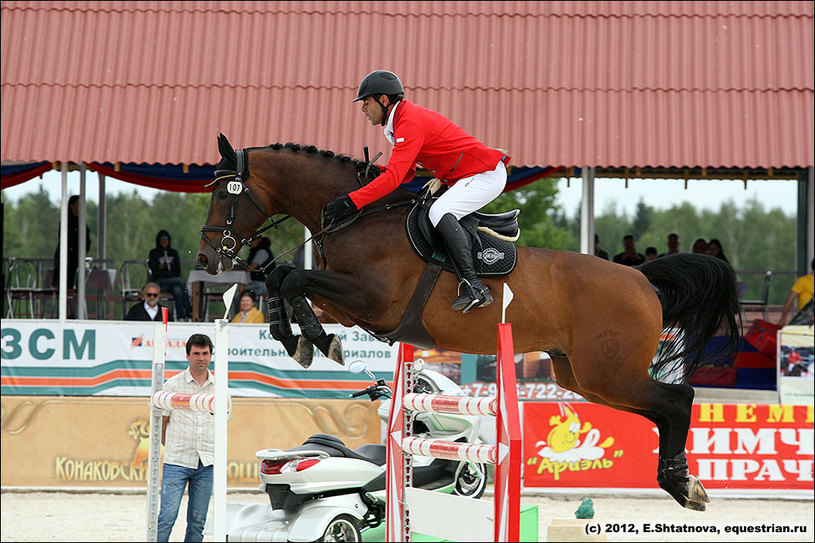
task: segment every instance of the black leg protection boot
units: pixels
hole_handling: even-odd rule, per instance
[[[297,348],[298,341],[297,337],[293,335],[289,320],[289,316],[284,305],[282,297],[278,292],[275,296],[270,294],[267,299],[269,330],[272,337],[283,344],[290,356],[294,355]]]
[[[334,334],[327,335],[322,325],[317,318],[309,302],[302,296],[298,296],[291,300],[291,305],[294,316],[304,337],[308,340],[329,358],[335,361],[341,365],[344,365],[344,357],[340,339]]]
[[[477,277],[472,258],[472,252],[468,236],[453,215],[445,214],[439,222],[436,228],[443,237],[460,281],[460,296],[452,305],[453,310],[461,310],[465,313],[476,307],[486,307],[494,301],[488,289]]]

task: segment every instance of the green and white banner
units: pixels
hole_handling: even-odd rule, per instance
[[[0,352],[2,360],[2,395],[112,396],[150,396],[155,322],[22,320],[4,319],[0,331]],[[315,348],[314,362],[309,369],[304,369],[288,356],[282,345],[270,336],[267,324],[229,324],[229,384],[232,395],[236,397],[345,398],[353,391],[359,390],[371,383],[364,374],[352,374],[344,367],[327,358]],[[348,328],[335,324],[325,324],[326,332],[337,334],[342,340],[346,364],[354,360],[363,360],[377,377],[391,381],[397,358],[397,346],[381,342],[360,328]],[[165,379],[187,367],[185,346],[187,338],[194,333],[208,334],[214,341],[215,323],[169,323],[168,328]]]

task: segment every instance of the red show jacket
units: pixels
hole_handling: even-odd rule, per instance
[[[393,127],[395,143],[391,157],[383,172],[369,184],[350,193],[350,197],[358,209],[379,199],[395,190],[400,184],[409,182],[413,179],[418,163],[446,184],[454,184],[457,180],[494,169],[501,160],[508,164],[510,157],[501,151],[486,146],[441,114],[403,99],[397,107],[394,117]]]

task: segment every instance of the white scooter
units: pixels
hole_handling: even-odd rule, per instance
[[[326,434],[315,434],[307,439],[303,445],[287,450],[267,449],[256,452],[260,462],[261,490],[269,495],[270,504],[244,504],[236,511],[228,511],[227,532],[229,541],[361,541],[361,531],[383,523],[385,512],[386,450],[385,445],[367,444],[353,450],[347,448],[337,437]],[[487,480],[486,465],[463,461],[455,461],[413,456],[413,486],[478,499],[483,494]],[[414,435],[424,438],[479,443],[480,417],[431,413],[417,413],[414,419]],[[462,389],[442,374],[425,368],[421,360],[414,361],[415,381],[414,392],[464,396]],[[348,369],[354,373],[365,372],[377,383],[351,395],[355,397],[366,395],[373,401],[384,399],[378,410],[379,417],[387,423],[390,407],[391,388],[382,379],[377,380],[361,360],[350,363]]]

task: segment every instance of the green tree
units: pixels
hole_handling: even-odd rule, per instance
[[[640,199],[636,207],[634,220],[633,220],[631,232],[634,236],[635,240],[638,240],[648,231],[650,223],[650,216],[653,210]],[[644,247],[639,250],[644,253]]]
[[[694,238],[719,238],[730,262],[748,288],[747,297],[757,297],[764,269],[794,270],[797,219],[785,215],[781,209],[766,210],[760,201],[753,199],[742,209],[731,201],[723,203],[717,211],[698,210],[688,202],[663,210],[655,210],[640,201],[633,219],[611,202],[595,217],[595,228],[603,248],[613,255],[622,250],[622,236],[635,232],[639,252],[651,244],[661,252],[666,251],[666,235],[672,232],[679,233],[682,251],[690,251]],[[150,201],[145,201],[134,191],[107,198],[107,256],[117,268],[123,260],[146,259],[160,229],[168,230],[182,259],[182,273],[185,277],[194,264],[200,242],[200,227],[206,223],[212,194],[161,193]],[[580,215],[579,207],[572,218],[556,205],[557,179],[544,179],[503,195],[484,208],[484,212],[493,213],[520,208],[521,236],[517,244],[575,251],[579,251]],[[42,189],[15,202],[8,202],[3,192],[3,257],[12,256],[52,259],[59,237],[59,202],[51,202],[46,192]],[[276,257],[289,250],[279,261],[293,261],[296,249],[304,240],[304,227],[292,219],[263,234],[272,241],[272,249]],[[795,276],[776,275],[772,281],[771,304],[783,303]],[[98,255],[97,204],[91,201],[87,205],[87,218],[92,240],[89,256]],[[246,257],[249,249],[244,248],[239,255]]]

